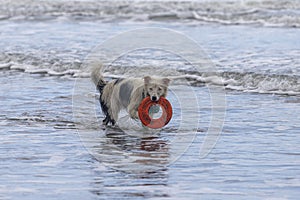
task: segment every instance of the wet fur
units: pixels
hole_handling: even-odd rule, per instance
[[[97,88],[100,93],[100,102],[101,108],[105,116],[104,122],[102,123],[106,125],[110,123],[114,126],[118,118],[119,113],[122,109],[126,109],[132,119],[138,119],[138,108],[142,100],[148,95],[152,101],[157,101],[161,96],[166,97],[169,83],[171,81],[167,78],[156,78],[148,76],[141,78],[134,78],[118,79],[106,82],[101,72],[102,68],[102,65],[94,68],[91,75],[93,81]]]

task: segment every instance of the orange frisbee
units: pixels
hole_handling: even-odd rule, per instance
[[[149,96],[145,98],[144,98],[138,108],[138,114],[142,124],[150,128],[155,129],[161,128],[166,125],[168,124],[172,117],[172,107],[170,103],[166,98],[162,97],[157,101],[151,101],[150,97]],[[160,118],[155,119],[150,117],[149,113],[150,107],[155,105],[159,105],[160,106],[162,110],[162,114],[160,117]]]

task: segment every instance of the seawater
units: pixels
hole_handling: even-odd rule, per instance
[[[214,148],[205,158],[200,158],[199,153],[211,118],[211,108],[209,94],[205,87],[194,88],[201,102],[199,130],[176,133],[176,120],[171,122],[165,129],[156,134],[146,134],[134,135],[112,128],[106,128],[100,125],[101,112],[97,109],[99,122],[85,128],[80,127],[80,136],[72,115],[72,92],[74,81],[69,79],[26,74],[15,71],[1,71],[1,97],[3,105],[1,115],[1,195],[2,199],[37,198],[49,199],[58,198],[92,199],[121,198],[139,199],[148,198],[195,199],[200,197],[206,199],[216,198],[227,199],[235,198],[242,199],[266,199],[278,197],[285,199],[297,199],[299,194],[299,150],[298,123],[299,101],[298,97],[279,96],[231,91],[226,92],[227,107],[223,130]],[[172,153],[179,145],[181,152],[176,160],[171,159]],[[91,100],[86,106],[99,108],[91,96]],[[174,120],[180,114],[174,105]],[[177,137],[185,137],[180,141],[173,139]],[[170,95],[170,102],[174,101],[174,96]],[[176,94],[186,94],[183,90]]]
[[[26,8],[33,11],[33,17],[19,10],[13,15],[2,14],[1,28],[0,73],[0,98],[2,103],[0,117],[1,136],[0,147],[0,199],[109,199],[233,199],[298,199],[300,183],[299,160],[299,139],[300,123],[298,115],[300,111],[299,82],[299,29],[291,24],[279,25],[278,19],[282,19],[284,7],[279,3],[274,4],[281,11],[272,19],[266,19],[265,22],[274,22],[277,27],[258,24],[208,22],[202,23],[169,17],[170,22],[165,22],[166,14],[161,13],[150,20],[148,18],[124,20],[122,16],[115,19],[90,15],[84,16],[88,7],[82,7],[82,12],[68,11],[67,6],[62,10],[57,10],[50,13],[50,17],[38,10],[50,7]],[[105,40],[124,31],[144,27],[159,27],[172,29],[182,33],[195,40],[204,50],[214,63],[225,84],[226,110],[222,131],[214,147],[206,157],[200,158],[200,151],[210,126],[212,113],[211,92],[208,85],[215,85],[213,78],[197,71],[192,65],[176,55],[159,50],[144,50],[132,52],[119,58],[104,72],[108,77],[129,76],[141,76],[149,66],[166,76],[180,76],[186,78],[188,87],[193,91],[188,93],[180,84],[171,85],[168,98],[172,103],[174,115],[170,124],[159,132],[151,133],[122,131],[116,128],[101,126],[103,116],[97,101],[98,95],[82,65],[86,56]],[[79,81],[86,83],[85,87],[93,91],[87,95],[83,105],[93,111],[92,115],[86,115],[85,109],[82,113],[74,113],[73,101],[77,94],[74,89]],[[257,18],[263,12],[272,12],[260,8],[271,5],[261,3],[253,12]],[[180,104],[179,97],[197,101],[197,106]],[[187,120],[183,131],[178,132],[178,125],[183,120]],[[187,105],[187,117],[182,119],[181,109]],[[290,14],[297,18],[297,10],[290,9]],[[199,123],[196,129],[188,126],[196,121]],[[298,6],[290,2],[286,5],[287,9]],[[88,118],[93,118],[97,121],[87,125]],[[18,8],[19,3],[15,2],[8,6]],[[251,11],[244,20],[251,19]],[[97,13],[90,9],[89,14]],[[79,117],[84,121],[75,120]]]

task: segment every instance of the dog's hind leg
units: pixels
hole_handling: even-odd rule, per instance
[[[110,119],[110,121],[113,127],[115,125],[116,121],[112,119]]]
[[[112,98],[111,101],[111,105],[109,115],[110,113],[111,119],[112,124],[116,124],[114,123],[118,120],[118,116],[121,109],[121,106],[118,100],[114,98]]]
[[[109,121],[110,121],[108,116],[107,115],[103,121],[102,121],[104,125],[108,125]]]
[[[102,92],[100,95],[99,101],[101,106],[101,109],[105,117],[104,121],[103,119],[103,124],[107,125],[110,120],[108,109],[107,105],[106,104],[102,98],[103,94]]]
[[[109,125],[107,124],[111,123],[113,127],[115,124],[115,120],[111,119],[111,118],[108,114],[108,117],[107,115],[103,121],[103,124],[105,125]]]

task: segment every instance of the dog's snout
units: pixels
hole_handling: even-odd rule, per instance
[[[152,96],[151,99],[153,101],[157,101],[158,100],[156,96]]]

